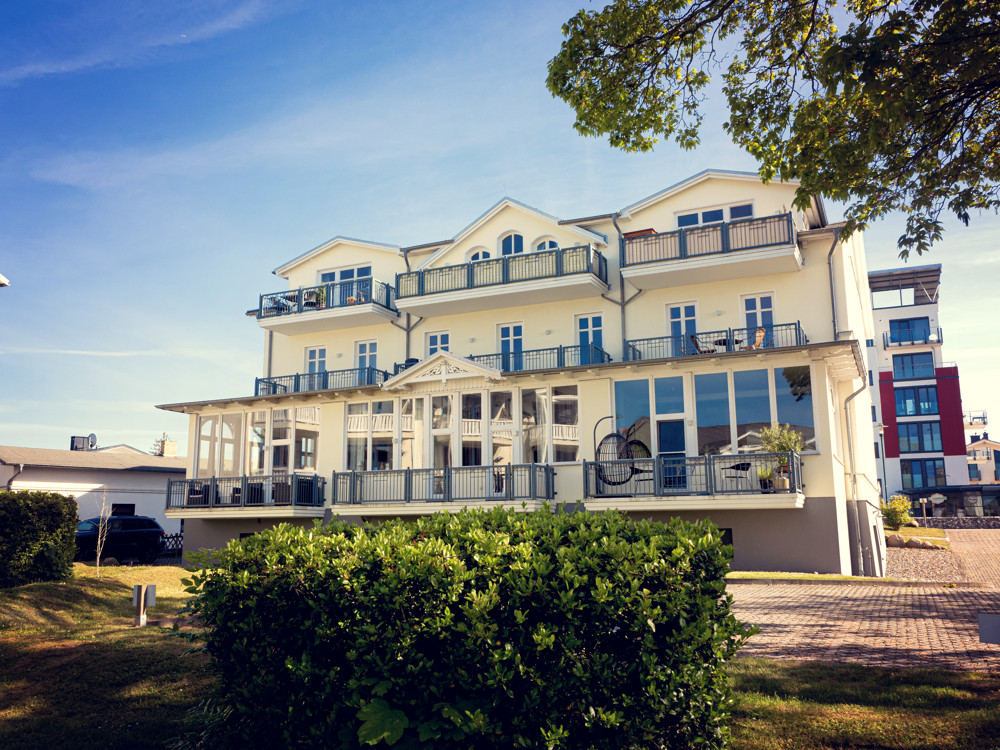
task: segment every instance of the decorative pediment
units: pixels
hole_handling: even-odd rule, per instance
[[[383,390],[405,390],[416,384],[439,383],[443,386],[449,381],[460,380],[473,380],[502,381],[504,378],[499,370],[450,353],[441,351],[414,365],[386,381],[382,386]]]

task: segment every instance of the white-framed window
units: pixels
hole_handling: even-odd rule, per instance
[[[534,252],[542,252],[548,250],[554,250],[559,248],[559,244],[555,239],[549,238],[543,238],[536,241],[534,245]]]
[[[501,255],[506,256],[520,254],[524,252],[524,239],[522,235],[515,232],[511,232],[501,237],[500,241]]]
[[[450,351],[450,331],[436,331],[434,332],[429,332],[426,337],[427,343],[427,356],[430,356],[440,351]]]
[[[468,262],[473,262],[490,259],[492,256],[491,252],[485,248],[480,246],[481,247],[475,247],[470,250],[467,257]]]
[[[579,344],[579,360],[573,364],[585,365],[591,364],[599,360],[600,354],[593,348],[603,349],[603,316],[597,313],[576,316],[577,343]]]
[[[359,266],[321,271],[319,275],[319,283],[323,284],[341,282],[351,282],[360,279],[371,278],[372,274],[372,268],[369,264],[364,266]]]
[[[373,372],[377,367],[377,340],[366,340],[355,342],[355,360],[358,371],[358,385],[375,385],[375,373]]]
[[[677,228],[684,228],[721,223],[726,220],[731,221],[753,217],[753,203],[741,203],[736,205],[708,208],[677,214]]]
[[[770,332],[774,324],[773,306],[774,294],[769,292],[758,294],[741,296],[741,309],[743,313],[745,326],[750,331],[754,331],[759,327],[763,327]]]
[[[666,310],[667,318],[667,330],[670,337],[669,349],[666,353],[667,357],[681,356],[690,351],[691,343],[691,337],[697,334],[696,311],[696,304],[693,300],[668,305]]]
[[[304,351],[304,376],[302,380],[306,381],[303,385],[305,390],[317,390],[322,388],[322,374],[326,369],[326,347],[306,347]]]

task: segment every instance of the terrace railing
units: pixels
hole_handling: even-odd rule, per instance
[[[521,351],[469,356],[470,360],[493,367],[503,372],[514,372],[590,365],[611,362],[611,357],[602,348],[592,345],[576,345]]]
[[[623,250],[623,266],[627,266],[774,246],[790,245],[795,243],[795,232],[791,213],[681,229],[668,232],[625,239]]]
[[[322,507],[324,503],[325,478],[314,474],[276,474],[265,476],[217,477],[201,479],[168,480],[166,509],[228,508],[243,507],[252,508],[264,508],[278,506],[301,507]]]
[[[747,453],[743,454],[690,457],[659,456],[651,458],[590,462],[584,461],[584,496],[592,498],[606,497],[752,495],[782,493],[798,493],[802,488],[801,460],[798,453]]]
[[[337,308],[344,308],[367,303],[373,303],[395,312],[395,290],[393,286],[368,278],[345,282],[335,282],[309,287],[260,295],[257,318],[262,319]]]
[[[943,342],[942,328],[919,328],[908,330],[900,330],[890,331],[883,334],[884,348],[912,345],[938,344]]]
[[[625,352],[626,360],[631,361],[666,358],[710,353],[714,354],[805,345],[809,341],[802,331],[801,322],[761,326],[764,330],[763,338],[757,343],[757,327],[735,328],[684,335],[626,340]]]
[[[601,253],[588,246],[576,246],[545,251],[506,256],[463,264],[396,274],[396,292],[398,299],[454,291],[487,287],[523,281],[590,273],[607,283],[607,260]]]
[[[337,390],[373,386],[379,386],[390,377],[389,373],[375,368],[368,367],[313,373],[300,373],[292,375],[255,378],[255,396],[270,396],[321,390]]]
[[[371,504],[459,502],[486,501],[554,500],[554,472],[551,466],[536,464],[515,465],[462,467],[451,467],[436,469],[416,469],[334,472],[332,483],[332,503],[337,504]]]
[[[964,424],[974,427],[987,426],[988,423],[986,411],[971,411],[963,413]]]

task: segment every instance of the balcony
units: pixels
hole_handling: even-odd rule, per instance
[[[606,258],[588,245],[507,256],[464,264],[397,274],[396,291],[398,309],[423,316],[473,312],[496,308],[593,297],[608,291]]]
[[[671,501],[663,507],[675,507],[683,499],[709,498],[713,501],[696,507],[755,507],[803,507],[801,456],[796,453],[749,453],[745,454],[689,457],[662,456],[624,460],[584,462],[584,496],[589,499],[628,498],[665,498]]]
[[[791,213],[682,229],[674,231],[625,239],[622,258],[622,274],[640,288],[667,288],[708,281],[728,280],[800,270],[803,261],[796,245],[796,236]]]
[[[965,429],[972,430],[982,429],[988,426],[987,413],[983,411],[970,412],[972,411],[963,413],[963,418]]]
[[[333,390],[345,390],[379,386],[390,377],[389,373],[375,368],[354,368],[350,369],[312,373],[301,373],[292,375],[257,378],[255,384],[255,396],[274,396],[314,391]]]
[[[883,333],[884,348],[898,347],[916,345],[938,345],[944,342],[941,328],[918,328],[910,330],[896,330]]]
[[[319,332],[324,330],[377,324],[397,318],[398,314],[395,303],[395,289],[390,285],[371,279],[361,279],[356,281],[330,283],[317,286],[261,295],[256,316],[261,327],[290,335]]]
[[[202,479],[168,480],[166,508],[168,517],[188,517],[211,516],[219,517],[268,516],[300,516],[323,517],[325,478],[317,475],[293,474],[276,474],[268,476],[217,477]]]
[[[979,464],[987,463],[991,460],[990,449],[974,449],[967,452],[967,459],[968,463]]]
[[[416,469],[334,472],[332,500],[334,506],[389,505],[393,513],[398,513],[400,504],[414,504],[421,513],[434,511],[457,503],[470,504],[487,502],[518,503],[522,501],[550,501],[554,499],[554,472],[551,466],[535,464],[457,467],[433,469]]]
[[[762,336],[758,334],[758,328],[741,328],[704,332],[683,336],[672,336],[627,340],[625,349],[626,361],[632,361],[678,357],[702,354],[715,354],[801,346],[807,344],[808,340],[802,331],[799,321],[793,323],[764,326]]]

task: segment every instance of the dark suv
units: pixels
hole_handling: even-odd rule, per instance
[[[111,557],[121,560],[133,559],[149,563],[154,562],[163,548],[165,532],[154,518],[139,516],[112,516],[107,520],[108,532],[102,551],[102,558]],[[100,518],[92,518],[79,522],[76,535],[76,559],[86,561],[95,559]]]

